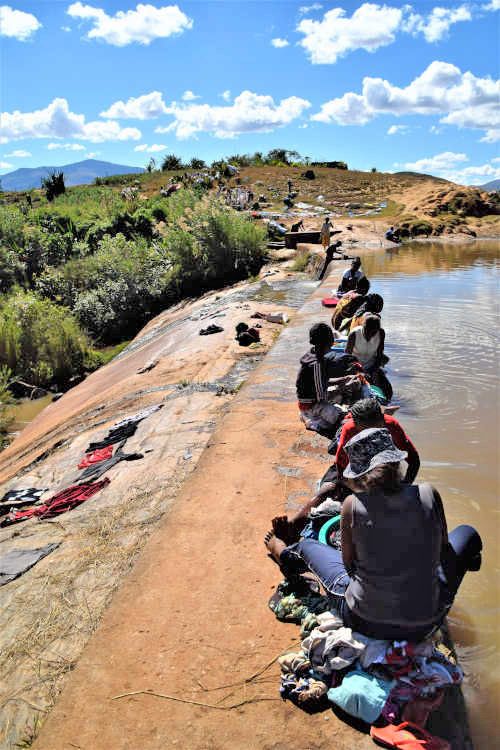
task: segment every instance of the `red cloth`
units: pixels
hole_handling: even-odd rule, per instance
[[[107,459],[111,458],[113,453],[113,445],[110,445],[103,448],[95,450],[85,455],[78,465],[78,469],[83,469]]]
[[[49,518],[58,515],[74,508],[81,504],[98,492],[110,482],[110,478],[104,478],[103,480],[92,483],[84,483],[77,485],[73,485],[51,497],[45,504],[33,507],[23,511],[16,511],[8,515],[2,525],[8,525],[34,517],[38,517],[42,519]]]
[[[364,429],[355,424],[354,420],[350,417],[344,422],[338,444],[335,460],[339,473],[343,472],[350,461],[344,447],[348,441]],[[384,418],[385,426],[389,431],[396,447],[400,450],[408,452],[409,456],[416,453],[416,449],[410,439],[406,434],[400,424],[394,417],[384,414]]]

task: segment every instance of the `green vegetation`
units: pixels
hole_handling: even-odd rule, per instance
[[[63,389],[72,377],[97,367],[109,358],[100,354],[99,348],[130,340],[151,317],[186,296],[193,296],[248,277],[258,272],[263,262],[266,236],[265,229],[208,196],[204,185],[183,189],[166,198],[156,191],[150,198],[143,197],[130,178],[124,190],[104,184],[69,189],[49,202],[36,194],[35,198],[4,196],[0,208],[0,364],[9,367],[14,376],[39,386]]]
[[[8,388],[11,378],[11,371],[7,366],[3,365],[0,368],[0,450],[6,446],[7,442],[7,432],[9,426],[13,418],[8,416],[8,407],[13,401],[13,399]]]
[[[60,195],[64,194],[66,190],[63,172],[53,172],[52,174],[42,179],[42,186],[45,191],[46,198],[50,202]]]
[[[291,266],[291,270],[297,272],[304,272],[308,265],[311,255],[310,251],[304,250],[297,254]]]

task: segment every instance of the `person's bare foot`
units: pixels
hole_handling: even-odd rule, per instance
[[[279,563],[281,553],[287,546],[283,540],[276,537],[275,532],[271,530],[265,535],[264,542],[268,552],[275,561]]]
[[[287,515],[279,516],[272,519],[272,528],[274,533],[278,538],[283,540],[287,543],[289,543],[289,533],[290,535],[289,521]]]

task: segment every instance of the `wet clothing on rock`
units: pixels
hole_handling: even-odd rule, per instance
[[[207,328],[199,330],[199,335],[203,335],[201,336],[215,334],[224,331],[223,327],[219,326],[215,324],[211,324]]]
[[[31,549],[16,549],[11,551],[0,557],[0,587],[19,577],[60,546],[60,543],[50,543],[41,548]]]
[[[84,469],[88,467],[101,462],[112,457],[113,451],[113,446],[109,445],[104,448],[95,450],[85,455],[78,465],[78,469]]]
[[[163,408],[164,404],[160,403],[161,404],[156,404],[146,408],[134,414],[124,418],[113,425],[113,429],[117,429],[128,424],[137,424],[150,416],[157,411]]]
[[[143,454],[135,452],[133,453],[127,454],[122,451],[126,441],[122,441],[118,447],[114,455],[106,460],[102,461],[97,464],[92,465],[86,468],[79,477],[79,481],[94,481],[112,468],[121,461],[131,461],[143,458]]]
[[[111,428],[106,436],[103,440],[90,443],[85,452],[90,453],[98,449],[101,449],[114,444],[120,443],[135,434],[137,427],[137,422],[126,422],[122,425]]]
[[[28,505],[33,505],[41,502],[40,497],[47,491],[46,489],[30,488],[25,489],[11,490],[5,493],[0,502],[0,513],[11,510],[13,508],[19,508]]]
[[[73,509],[87,500],[109,484],[110,480],[105,478],[98,482],[73,485],[53,496],[43,504],[23,511],[15,511],[7,515],[0,524],[2,526],[6,526],[35,517],[42,519],[50,518]]]

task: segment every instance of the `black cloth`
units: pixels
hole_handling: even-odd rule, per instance
[[[94,481],[101,477],[105,473],[118,463],[123,460],[129,461],[136,460],[143,458],[143,454],[139,453],[133,453],[127,454],[122,451],[125,441],[123,441],[119,446],[112,457],[97,464],[94,464],[86,468],[79,477],[79,481]]]
[[[107,435],[102,441],[92,442],[90,443],[85,452],[88,453],[107,446],[119,443],[134,435],[137,429],[137,422],[129,422],[117,428],[112,428]]]
[[[40,498],[43,493],[46,492],[46,489],[30,488],[13,490],[6,492],[0,502],[0,513],[6,511],[8,512],[11,508],[20,508],[29,505],[34,505],[40,502]]]
[[[207,328],[199,330],[199,335],[209,335],[221,332],[225,329],[217,325],[213,324],[211,326],[210,324]]]

